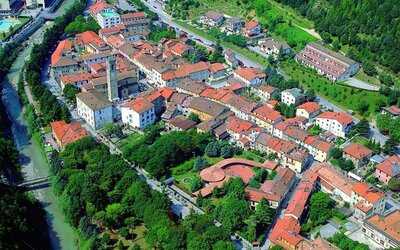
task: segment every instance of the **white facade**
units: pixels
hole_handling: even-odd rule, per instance
[[[102,128],[105,124],[112,123],[113,121],[113,114],[112,109],[113,111],[112,105],[107,106],[97,109],[93,109],[83,101],[79,98],[77,98],[77,111],[79,116],[83,119],[93,128],[97,130],[98,129]]]
[[[106,8],[96,14],[96,19],[101,28],[108,28],[116,25],[121,23],[121,18],[120,16],[114,9],[110,8]]]
[[[281,102],[285,103],[287,105],[292,105],[296,106],[302,102],[303,102],[305,98],[300,89],[298,89],[294,88],[296,89],[291,89],[285,90],[281,92]]]
[[[347,126],[342,124],[338,121],[333,119],[321,118],[317,117],[315,121],[316,121],[316,125],[317,125],[322,129],[330,132],[336,136],[344,138],[346,137],[346,135],[350,128]]]
[[[121,107],[122,123],[127,124],[132,127],[136,128],[143,129],[152,124],[155,122],[156,118],[154,105],[149,109],[140,113],[135,111],[129,107]]]

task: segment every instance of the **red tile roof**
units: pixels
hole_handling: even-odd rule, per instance
[[[276,111],[267,105],[263,105],[253,111],[253,114],[257,117],[269,123],[273,123],[282,120],[283,118],[279,112],[277,111]]]
[[[316,136],[309,136],[305,139],[304,143],[307,145],[309,145],[323,152],[328,153],[330,149],[331,149],[333,145],[332,144],[321,139]]]
[[[201,94],[201,96],[206,98],[219,101],[221,99],[225,96],[231,93],[232,93],[232,91],[223,89],[207,88]]]
[[[276,91],[278,90],[278,89],[270,85],[268,85],[264,84],[260,86],[257,88],[263,92],[271,94]]]
[[[121,30],[122,30],[126,28],[124,24],[121,23],[110,27],[100,29],[99,31],[99,35],[106,36],[110,34],[115,34],[121,32]]]
[[[90,6],[89,9],[89,10],[92,15],[95,15],[103,10],[107,8],[111,8],[113,7],[106,2],[107,1],[100,0]]]
[[[250,81],[256,78],[263,78],[263,80],[266,76],[266,75],[261,69],[253,68],[243,67],[235,70],[234,73],[235,74],[247,80],[248,81]]]
[[[174,54],[178,56],[183,56],[184,52],[185,54],[186,52],[189,48],[190,47],[185,44],[181,42],[176,43],[175,45],[170,48],[170,51]]]
[[[127,19],[140,18],[144,18],[146,17],[144,12],[128,12],[130,13],[123,14],[121,17],[121,19]]]
[[[317,118],[327,119],[331,120],[335,120],[339,122],[341,124],[345,126],[352,123],[353,121],[352,117],[346,113],[342,112],[334,112],[328,111],[319,115]]]
[[[376,214],[372,216],[366,220],[367,223],[373,225],[373,227],[379,229],[377,230],[385,232],[385,234],[390,236],[390,238],[398,242],[400,242],[400,210],[396,210],[384,216],[382,216],[378,214]]]
[[[377,202],[384,197],[384,193],[381,192],[372,187],[365,183],[359,182],[355,184],[354,184],[352,189],[354,193],[363,198],[369,202],[373,204]]]
[[[319,111],[321,108],[319,104],[315,102],[307,102],[305,103],[304,103],[298,106],[297,109],[303,109],[309,113],[313,113]]]
[[[60,144],[61,147],[65,147],[65,146],[82,138],[88,136],[88,132],[83,128],[79,122],[73,122],[69,124],[68,124],[64,121],[55,121],[50,123],[51,129],[52,127],[53,134],[56,139]]]
[[[178,78],[181,78],[189,76],[189,75],[197,72],[204,71],[209,69],[209,64],[206,62],[200,61],[200,62],[193,64],[184,64],[179,67],[176,71],[176,73],[175,73]]]
[[[254,125],[250,122],[243,120],[234,116],[233,117],[229,117],[226,123],[227,125],[227,130],[231,131],[235,133],[241,133],[249,131]]]
[[[146,99],[142,97],[139,97],[126,103],[124,106],[129,108],[138,113],[142,113],[154,107],[154,106],[151,102]]]
[[[212,64],[211,64],[209,68],[211,73],[215,73],[220,71],[225,70],[225,65],[221,63],[214,63]]]
[[[394,168],[400,168],[400,156],[396,155],[392,155],[394,156],[391,156],[381,163],[376,166],[376,170],[377,169],[383,172],[389,176],[393,177],[398,173],[394,171],[393,172]]]
[[[246,30],[250,30],[256,28],[259,24],[257,20],[253,20],[246,22],[245,27]]]
[[[95,32],[91,31],[86,31],[82,33],[76,35],[75,39],[78,44],[83,45],[93,44],[100,47],[105,46],[105,44],[104,42]]]
[[[278,219],[269,237],[269,238],[272,242],[272,243],[283,246],[287,249],[295,249],[298,244],[303,240],[303,237],[299,234],[301,228],[299,222],[295,218],[287,216]]]
[[[343,149],[343,151],[344,153],[356,159],[360,160],[373,154],[373,151],[362,145],[360,144],[352,143],[348,145]]]
[[[53,53],[51,57],[51,65],[54,66],[55,66],[65,52],[71,50],[73,46],[73,45],[72,41],[71,41],[67,39],[63,40],[58,44],[56,49]]]
[[[87,81],[93,78],[91,74],[86,72],[81,72],[83,73],[77,73],[66,75],[62,75],[60,78],[60,79],[64,84],[68,84],[75,83],[81,81]]]

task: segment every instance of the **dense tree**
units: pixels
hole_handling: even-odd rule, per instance
[[[76,94],[80,93],[79,92],[79,89],[73,85],[66,85],[63,90],[63,94],[70,104],[71,103],[75,103],[76,101]]]
[[[274,109],[281,113],[281,114],[287,118],[291,118],[295,117],[296,113],[296,107],[293,105],[288,105],[284,103],[280,102],[279,104],[274,107]]]
[[[40,203],[26,194],[23,190],[8,186],[0,183],[0,249],[50,249],[47,231],[47,225],[44,211],[42,208]]]
[[[361,121],[352,127],[350,133],[349,132],[349,137],[356,136],[354,135],[359,135],[367,138],[369,137],[370,129],[369,123],[366,119],[362,119]]]
[[[400,25],[400,8],[396,0],[384,0],[380,1],[376,0],[336,1],[326,1],[322,7],[319,1],[295,0],[280,0],[280,2],[291,6],[298,10],[301,14],[311,19],[315,22],[316,28],[324,38],[328,33],[339,38],[334,41],[340,40],[340,44],[349,45],[350,49],[348,55],[357,60],[364,62],[364,69],[366,73],[372,75],[376,74],[371,61],[376,61],[396,72],[400,72],[400,58],[396,56],[400,53],[400,37],[396,35]]]
[[[367,250],[370,248],[365,244],[363,244],[356,241],[352,240],[343,233],[336,233],[334,236],[328,239],[331,242],[342,250],[351,250],[355,249],[360,250]]]
[[[101,28],[94,19],[90,16],[84,17],[80,15],[75,18],[73,22],[69,23],[66,27],[64,31],[69,35],[73,35],[79,33],[81,33],[87,31],[94,31],[96,34],[100,28]]]
[[[389,189],[393,191],[398,192],[400,191],[400,178],[398,177],[392,177],[389,181],[388,185]]]

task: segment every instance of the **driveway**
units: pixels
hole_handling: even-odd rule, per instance
[[[345,83],[350,86],[353,87],[370,91],[379,91],[380,87],[376,85],[373,85],[361,80],[357,79],[353,77],[354,78],[349,78]]]

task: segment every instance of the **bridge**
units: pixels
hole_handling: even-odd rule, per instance
[[[47,177],[40,177],[23,181],[18,184],[18,187],[22,187],[26,189],[28,191],[40,189],[46,188],[50,186],[49,177],[50,176],[45,176]]]

